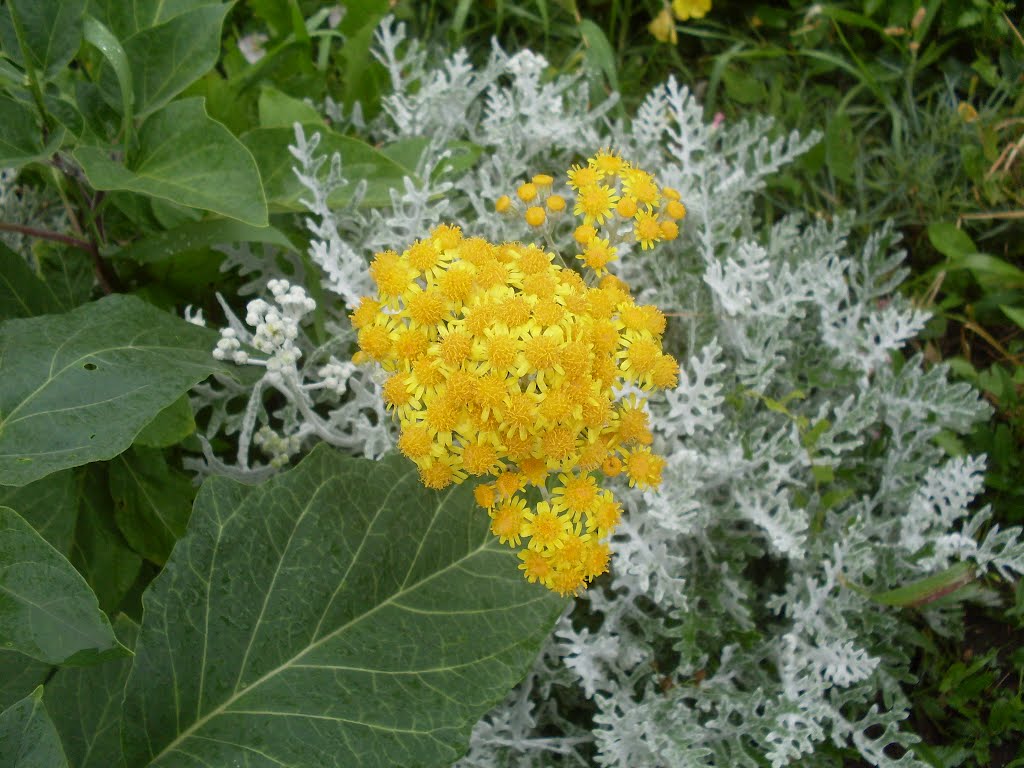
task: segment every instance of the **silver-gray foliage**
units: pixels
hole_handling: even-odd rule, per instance
[[[923,766],[911,749],[917,738],[907,725],[910,648],[898,642],[913,616],[870,597],[965,561],[1008,578],[1024,572],[1021,529],[999,530],[970,505],[981,488],[985,457],[949,457],[936,438],[946,431],[965,432],[989,413],[974,391],[905,350],[928,317],[896,292],[905,274],[896,234],[887,227],[853,248],[849,219],[757,221],[754,203],[767,178],[813,146],[818,136],[782,135],[769,119],[709,124],[689,89],[671,80],[653,90],[630,122],[610,119],[614,99],[593,105],[584,81],[563,75],[548,80],[545,60],[529,50],[511,55],[495,47],[480,68],[460,53],[433,67],[423,49],[390,19],[379,29],[376,54],[389,72],[393,89],[379,118],[365,129],[373,142],[430,136],[417,171],[384,209],[330,211],[326,193],[345,173],[334,160],[325,176],[314,138],[297,135],[296,171],[309,192],[311,255],[322,271],[323,285],[349,305],[366,290],[365,266],[372,250],[403,249],[439,221],[457,222],[466,233],[500,240],[532,237],[520,218],[495,215],[492,201],[535,172],[556,172],[606,144],[680,191],[689,212],[678,240],[649,251],[625,252],[613,266],[638,296],[672,314],[666,342],[683,365],[678,387],[649,402],[658,450],[669,459],[662,488],[643,494],[623,488],[629,512],[614,540],[612,576],[588,591],[562,619],[527,679],[478,725],[462,768],[561,764],[618,766],[839,766],[845,751],[878,766]],[[248,431],[245,444],[263,428],[277,437],[275,460],[322,439],[371,456],[385,450],[390,421],[370,404],[378,385],[339,356],[352,331],[338,312],[336,359],[318,361],[298,322],[260,364],[284,360],[255,386],[285,387],[289,409],[225,421],[226,431]],[[923,607],[918,614],[940,632],[955,632],[958,603]],[[470,141],[483,148],[481,161],[464,172],[449,164],[452,141]],[[571,234],[546,232],[547,245],[571,256]],[[305,367],[278,354],[283,345],[303,348]],[[241,474],[263,470],[240,453],[233,462]],[[224,339],[255,335],[240,325]],[[579,712],[592,712],[592,727],[583,726]],[[224,358],[239,350],[222,339]]]

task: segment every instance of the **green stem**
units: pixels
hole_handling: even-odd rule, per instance
[[[23,26],[13,3],[7,3],[15,33],[21,52],[32,95],[44,126],[48,131],[53,129],[54,125],[53,119],[45,108],[42,91],[35,68],[32,63],[30,53],[25,38]]]

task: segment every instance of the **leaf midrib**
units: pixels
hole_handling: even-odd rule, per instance
[[[223,702],[198,719],[170,742],[148,762],[151,766],[165,755],[173,751],[211,720],[227,711],[231,704],[269,680],[291,667],[304,656],[327,641],[334,638],[384,607],[392,604],[401,597],[451,569],[460,566],[465,561],[485,550],[491,549],[491,538],[484,538],[476,548],[467,552],[441,569],[434,572],[407,587],[402,587],[386,599],[311,643],[300,651],[241,690],[236,690]],[[383,508],[382,505],[374,517],[375,520]],[[407,473],[402,479],[406,478],[412,473]],[[367,534],[373,525],[367,527]],[[495,551],[504,552],[500,549]]]

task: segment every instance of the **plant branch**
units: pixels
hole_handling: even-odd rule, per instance
[[[90,253],[94,251],[95,247],[91,242],[60,233],[12,223],[4,222],[0,222],[0,231],[5,231],[14,232],[32,237],[59,242],[75,247]]]
[[[7,222],[0,222],[0,231],[8,231],[28,236],[62,243],[86,252],[92,259],[97,278],[104,293],[109,294],[115,292],[116,276],[112,274],[108,266],[103,260],[96,245],[92,242],[60,233]]]

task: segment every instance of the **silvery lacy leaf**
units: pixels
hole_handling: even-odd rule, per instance
[[[465,751],[471,726],[523,676],[565,602],[521,577],[514,554],[488,533],[488,517],[474,504],[469,483],[440,493],[424,490],[411,463],[396,455],[377,462],[343,456],[320,446],[296,468],[255,488],[214,476],[200,490],[186,535],[178,541],[164,570],[144,595],[144,621],[126,691],[124,742],[128,768],[147,765],[180,768],[235,765],[300,768],[449,765]]]

